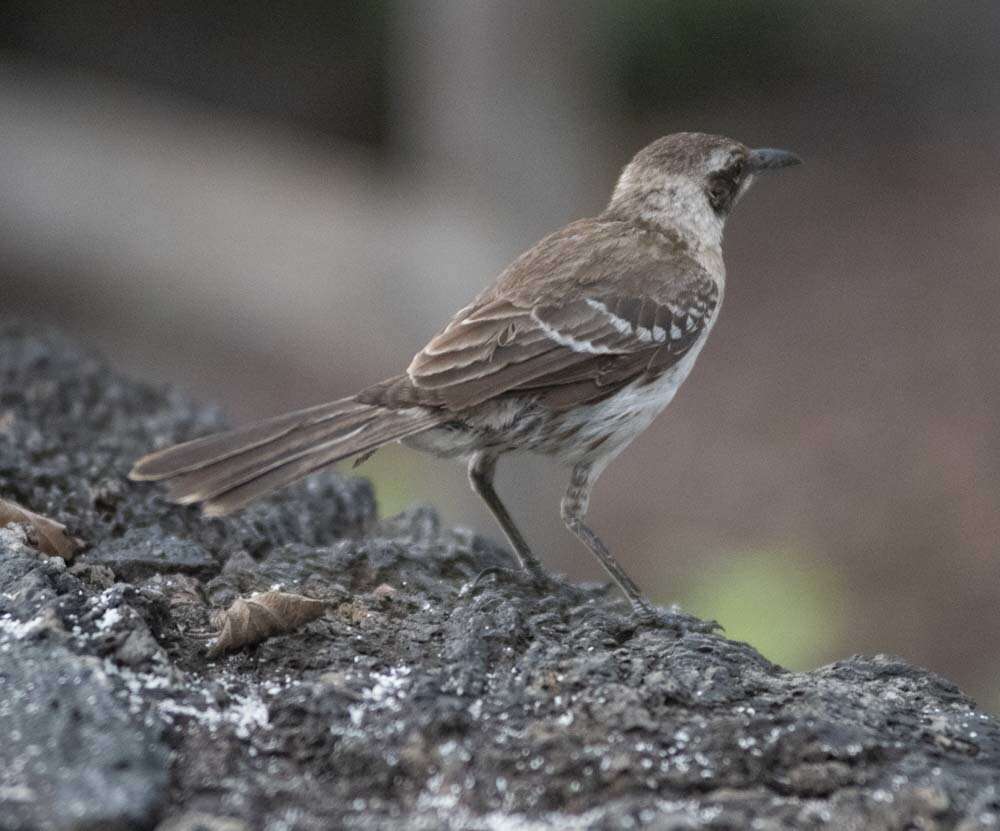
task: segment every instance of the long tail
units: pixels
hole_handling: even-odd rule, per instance
[[[372,452],[382,445],[423,431],[441,422],[441,414],[421,408],[393,410],[348,398],[264,420],[245,427],[184,443],[147,455],[136,462],[130,474],[132,480],[167,480],[169,499],[180,504],[203,503],[203,512],[209,516],[220,516],[239,509],[255,499],[345,458]]]

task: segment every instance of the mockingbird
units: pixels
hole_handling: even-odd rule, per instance
[[[386,443],[397,441],[440,456],[466,459],[471,487],[484,500],[509,540],[524,574],[537,584],[547,586],[548,578],[493,487],[497,457],[516,450],[552,455],[570,468],[570,483],[560,506],[565,525],[589,548],[640,612],[650,611],[638,588],[584,521],[592,488],[602,469],[665,408],[687,377],[716,320],[724,292],[725,272],[721,249],[723,226],[732,208],[759,173],[800,163],[795,154],[775,149],[752,149],[724,137],[684,132],[662,138],[642,149],[622,171],[607,208],[598,216],[577,221],[546,237],[518,258],[473,302],[459,310],[413,359],[405,372],[351,396],[161,450],[138,460],[130,476],[138,480],[167,480],[170,499],[181,504],[203,503],[206,516],[223,515],[336,461],[355,456],[365,458]]]

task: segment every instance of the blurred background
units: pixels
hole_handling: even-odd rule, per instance
[[[726,248],[729,276],[725,309],[697,368],[668,412],[603,474],[591,508],[592,522],[651,597],[712,618],[790,668],[808,668],[857,652],[892,652],[950,676],[993,711],[1000,710],[1000,395],[1000,153],[1000,3],[762,0],[472,2],[465,0],[269,3],[23,0],[0,3],[0,301],[2,312],[56,323],[101,349],[123,370],[222,404],[235,423],[344,395],[400,370],[433,332],[526,246],[572,219],[600,212],[621,166],[648,140],[679,129],[708,131],[798,151],[806,165],[758,184],[730,221]],[[563,530],[557,513],[565,475],[543,460],[513,459],[501,464],[500,488],[548,565],[579,580],[603,577],[589,555]],[[393,448],[366,464],[385,514],[416,500],[438,505],[448,521],[500,536],[456,465]]]

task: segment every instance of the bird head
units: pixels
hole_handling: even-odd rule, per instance
[[[697,234],[706,242],[720,241],[725,220],[736,203],[759,174],[802,163],[798,156],[788,151],[769,148],[751,149],[739,142],[724,137],[699,133],[677,133],[660,138],[639,151],[624,169],[618,180],[609,208],[655,224],[663,224],[684,232]]]

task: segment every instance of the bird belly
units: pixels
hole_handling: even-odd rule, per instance
[[[403,439],[405,445],[443,457],[466,457],[477,451],[501,453],[524,451],[553,456],[569,465],[585,462],[604,465],[624,450],[635,437],[645,430],[670,402],[690,372],[707,337],[708,333],[672,367],[653,380],[637,379],[602,401],[555,411],[547,409],[529,398],[510,397],[484,402],[472,412],[456,416],[455,420]]]
[[[550,448],[542,452],[553,453],[569,464],[599,461],[605,465],[625,449],[632,440],[646,429],[671,401],[691,370],[701,345],[700,343],[680,361],[653,381],[636,380],[621,389],[618,393],[598,403],[575,408],[565,414],[564,426],[557,433],[572,435],[572,441],[559,441],[558,435]]]
[[[654,380],[636,380],[601,402],[557,411],[549,410],[527,399],[512,398],[486,403],[464,417],[404,439],[406,445],[444,457],[466,457],[477,451],[491,451],[497,454],[524,451],[553,456],[568,464],[587,462],[605,464],[619,454],[638,435],[645,430],[672,399],[692,368],[701,345],[700,343],[675,365]]]
[[[521,450],[532,450],[541,438],[551,413],[537,406],[532,400],[512,396],[481,403],[473,411],[455,415],[455,419],[439,426],[404,439],[403,443],[407,446],[445,458],[466,457],[477,451],[492,451],[499,454]]]

